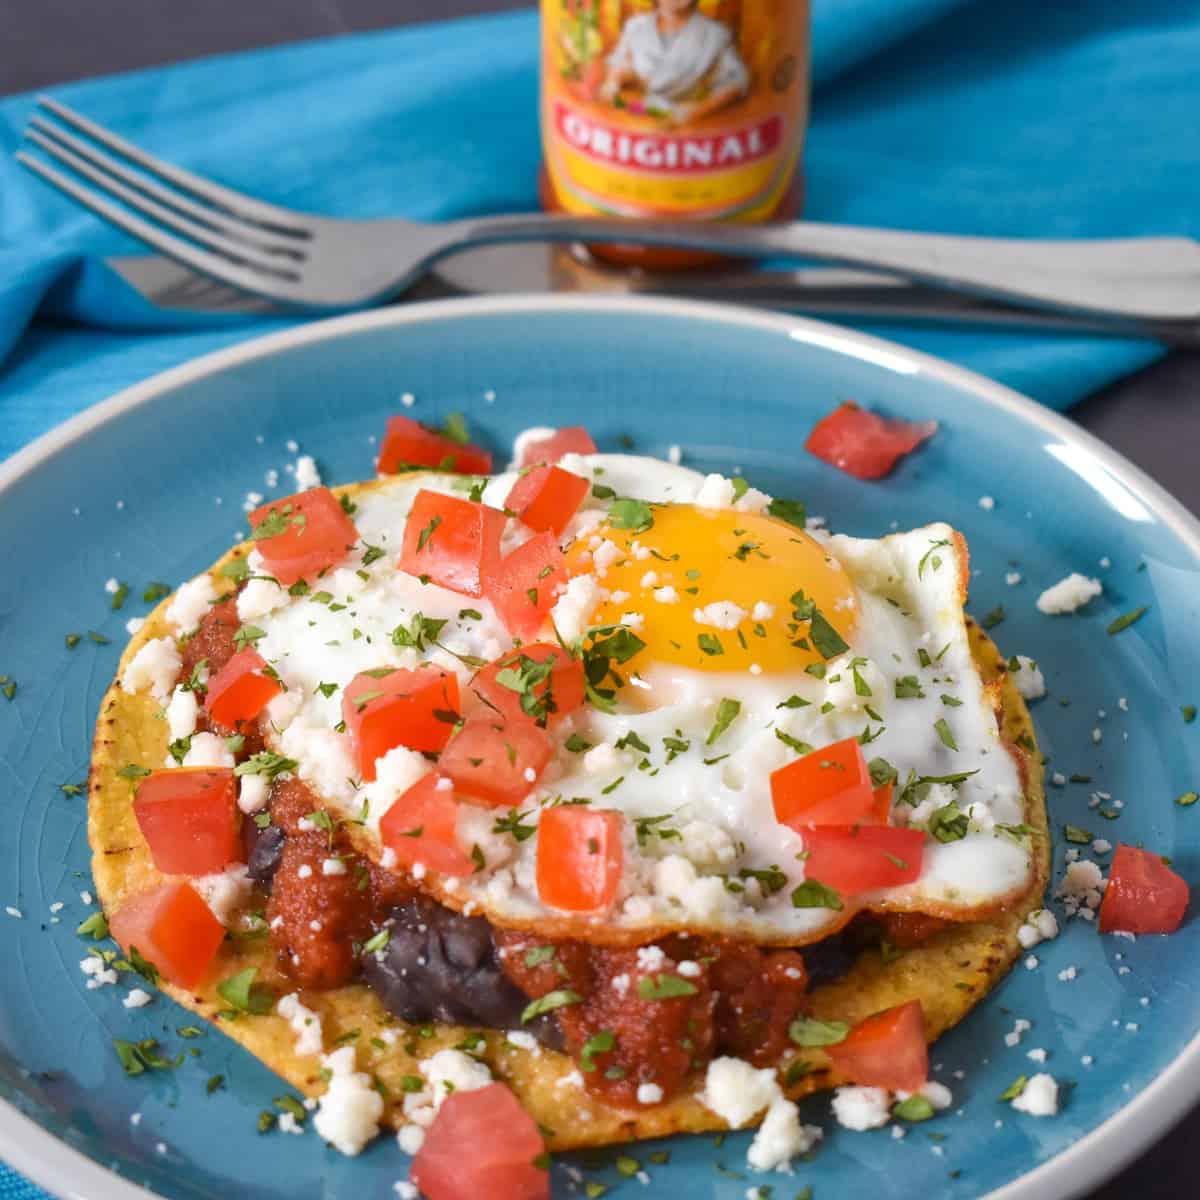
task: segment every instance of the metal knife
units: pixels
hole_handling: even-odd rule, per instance
[[[1149,337],[1177,346],[1200,346],[1200,325],[1189,322],[1119,323],[1019,307],[923,287],[893,276],[851,269],[800,266],[788,269],[749,269],[742,265],[668,273],[608,267],[574,248],[524,244],[491,246],[470,250],[440,263],[432,275],[407,294],[404,301],[481,294],[558,292],[569,293],[655,295],[742,304],[838,318],[856,317],[991,327]],[[291,311],[207,278],[163,256],[143,255],[107,258],[106,263],[147,300],[163,309],[214,314],[286,314]]]

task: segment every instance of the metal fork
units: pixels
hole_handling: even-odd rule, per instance
[[[63,124],[36,115],[24,133],[29,141],[76,174],[69,175],[23,150],[16,155],[22,164],[86,207],[148,245],[206,275],[259,296],[299,308],[327,310],[359,306],[407,291],[440,259],[468,248],[504,242],[611,242],[712,251],[726,255],[820,260],[892,273],[929,285],[1042,309],[1130,320],[1191,320],[1200,317],[1200,244],[1182,236],[1069,241],[952,236],[801,222],[760,225],[595,219],[535,214],[472,218],[436,224],[394,219],[351,221],[310,215],[259,201],[158,158],[47,96],[38,104]],[[86,178],[101,190],[86,187],[76,176]]]

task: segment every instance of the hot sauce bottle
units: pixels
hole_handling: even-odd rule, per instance
[[[802,187],[799,166],[808,112],[809,78],[809,0],[542,0],[541,125],[544,159],[539,188],[545,208],[577,214],[637,218],[758,222],[795,216]],[[591,247],[598,258],[654,268],[689,266],[713,261],[711,254],[628,246]]]

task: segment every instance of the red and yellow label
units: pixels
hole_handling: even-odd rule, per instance
[[[543,0],[541,124],[547,171],[559,205],[570,212],[635,217],[678,217],[751,221],[768,219],[786,192],[800,157],[808,110],[808,0]]]

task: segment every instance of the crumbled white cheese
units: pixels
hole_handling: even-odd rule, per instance
[[[238,797],[238,806],[241,812],[248,815],[261,811],[267,804],[270,792],[270,784],[265,776],[258,774],[248,774],[240,777]]]
[[[281,997],[276,1006],[277,1013],[288,1021],[296,1037],[294,1049],[297,1055],[315,1055],[321,1053],[323,1046],[322,1033],[320,1019],[317,1014],[302,1003],[298,993],[290,993]]]
[[[213,914],[222,925],[229,927],[237,914],[251,899],[254,885],[248,873],[246,865],[242,863],[234,863],[221,872],[193,878],[190,882],[208,905]]]
[[[788,1171],[792,1158],[809,1152],[824,1134],[820,1128],[801,1124],[796,1104],[779,1095],[772,1101],[747,1153],[747,1162],[753,1169],[761,1171],[773,1170]]]
[[[194,692],[177,687],[173,691],[165,709],[169,740],[174,741],[191,736],[195,732],[199,706]]]
[[[195,632],[204,616],[218,597],[217,589],[210,575],[204,573],[180,586],[165,611],[165,617],[174,628],[177,636],[183,636]]]
[[[332,857],[328,857],[322,861],[322,874],[328,876],[345,875],[348,869],[344,860],[340,858]]]
[[[284,1133],[296,1135],[302,1135],[304,1131],[304,1125],[300,1123],[292,1113],[285,1112],[279,1115],[277,1123],[277,1128]]]
[[[417,1065],[427,1084],[422,1091],[405,1095],[403,1105],[407,1122],[427,1129],[432,1123],[442,1102],[452,1093],[476,1090],[492,1083],[491,1072],[486,1064],[459,1050],[443,1049]]]
[[[667,456],[668,461],[673,465],[678,465],[682,460],[682,449],[678,444],[673,444],[668,447]]]
[[[1029,1079],[1020,1093],[1010,1102],[1013,1108],[1034,1116],[1054,1116],[1058,1111],[1058,1083],[1050,1074],[1038,1073]]]
[[[134,1009],[143,1007],[149,1004],[152,1000],[152,995],[147,991],[139,987],[135,987],[123,998],[122,1003],[125,1008],[130,1009]]]
[[[383,1098],[374,1088],[370,1076],[356,1070],[354,1047],[344,1046],[321,1058],[322,1066],[332,1073],[327,1091],[322,1095],[313,1123],[320,1136],[346,1155],[357,1155],[378,1131],[384,1108]]]
[[[145,624],[146,619],[142,617],[130,617],[125,624],[125,629],[131,636],[135,635],[141,631]]]
[[[1039,1047],[1028,1050],[1026,1056],[1030,1060],[1040,1064],[1044,1064],[1048,1056],[1048,1050]]]
[[[770,620],[775,616],[775,606],[765,601],[760,600],[755,603],[751,612],[751,619],[756,622],[764,622]]]
[[[209,732],[201,732],[192,736],[189,748],[181,765],[185,767],[235,767],[236,759],[222,737]]]
[[[400,1150],[410,1157],[415,1156],[421,1149],[425,1140],[425,1130],[420,1126],[410,1123],[406,1123],[397,1131],[397,1143]],[[415,1187],[412,1193],[416,1194]],[[399,1186],[395,1189],[399,1192]]]
[[[1008,586],[1018,586],[1022,581],[1022,576],[1020,572],[1012,571],[1005,574],[1005,581]]]
[[[680,855],[672,854],[659,861],[654,868],[654,888],[657,895],[680,908],[690,917],[700,921],[711,920],[727,909],[730,901],[730,895],[724,885],[723,879],[717,876],[699,876],[691,862]]]
[[[840,711],[851,712],[859,711],[864,705],[879,706],[886,701],[888,684],[880,670],[870,659],[848,654],[829,663],[827,669],[824,701]],[[860,695],[860,686],[855,677],[856,672],[864,694]]]
[[[111,595],[116,593],[120,587],[119,581],[114,577],[107,579],[105,586],[105,592]]]
[[[125,668],[121,680],[122,688],[128,692],[136,692],[148,687],[155,698],[165,705],[169,697],[176,677],[182,665],[182,659],[172,638],[153,639],[142,646]]]
[[[654,600],[659,603],[664,604],[673,604],[678,602],[679,598],[678,592],[673,586],[667,585],[654,590],[652,594]]]
[[[513,1046],[535,1055],[540,1054],[540,1045],[534,1035],[525,1031],[511,1030],[505,1033],[505,1040]]]
[[[1051,940],[1057,936],[1059,931],[1057,919],[1049,909],[1039,909],[1030,913],[1023,924],[1018,929],[1017,934],[1018,940],[1024,949],[1031,949],[1044,940]]]
[[[745,609],[730,601],[716,601],[702,608],[696,608],[693,612],[693,620],[697,624],[727,631],[733,631],[748,615]]]
[[[1013,672],[1012,677],[1020,694],[1027,700],[1034,700],[1043,697],[1046,692],[1044,675],[1034,660],[1022,655],[1014,656],[1018,665]]]
[[[883,1127],[890,1119],[890,1096],[886,1089],[854,1086],[836,1088],[832,1102],[833,1112],[839,1124],[854,1131],[863,1131]]]
[[[663,1100],[664,1094],[661,1086],[651,1083],[642,1083],[637,1090],[637,1102],[646,1105],[654,1105],[659,1103]]]
[[[1072,573],[1051,587],[1042,592],[1037,601],[1037,609],[1045,614],[1056,615],[1072,613],[1085,605],[1093,598],[1101,594],[1103,588],[1101,582],[1076,573]]]
[[[591,575],[581,574],[571,578],[551,611],[550,617],[562,638],[568,645],[581,636],[586,628],[588,621],[600,598],[601,589]]]
[[[730,1128],[740,1128],[765,1109],[781,1094],[775,1071],[770,1068],[756,1069],[744,1061],[733,1057],[724,1056],[711,1060],[707,1070],[704,1087],[698,1098],[705,1107],[727,1122]]]
[[[979,507],[985,511],[990,511],[994,510],[996,503],[994,498],[989,495],[984,495],[979,498],[978,503]]]
[[[671,962],[661,948],[655,944],[638,948],[636,952],[638,970],[649,973],[657,973],[669,966]]]
[[[1056,891],[1056,896],[1061,899],[1068,917],[1099,908],[1105,883],[1101,869],[1095,862],[1085,859],[1069,862]]]
[[[86,986],[90,990],[94,990],[106,985],[115,985],[118,980],[117,972],[112,968],[108,967],[101,958],[90,955],[79,962],[80,970],[88,978]]]
[[[693,501],[694,505],[699,508],[720,509],[732,507],[734,500],[734,486],[732,481],[717,473],[711,473],[705,477]]]
[[[244,623],[249,622],[266,615],[286,602],[288,598],[288,592],[272,579],[252,576],[238,594],[237,603],[238,618]],[[252,563],[256,554],[252,553],[249,559]]]
[[[315,461],[311,455],[301,455],[297,460],[294,466],[294,472],[298,490],[304,491],[321,485],[321,477]]]

